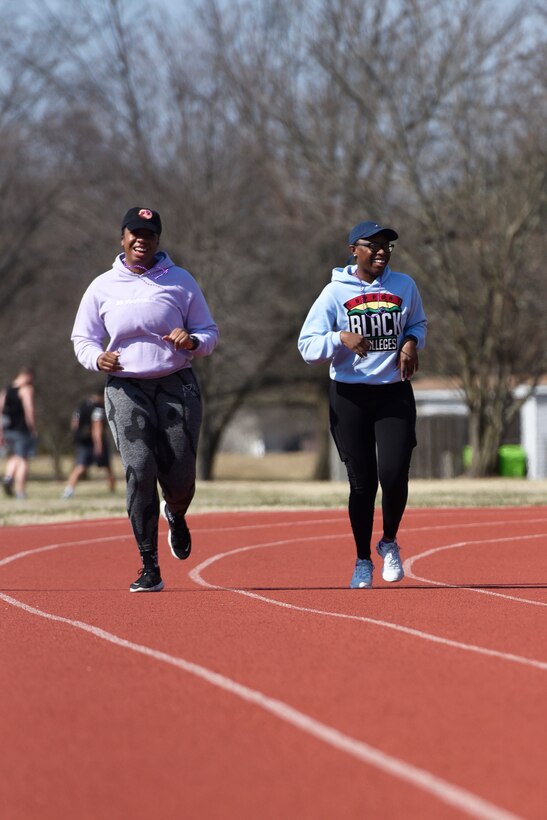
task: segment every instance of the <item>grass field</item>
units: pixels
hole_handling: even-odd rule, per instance
[[[264,507],[345,507],[347,503],[347,482],[318,482],[309,480],[313,469],[313,455],[306,453],[270,454],[260,459],[229,454],[220,457],[217,468],[217,480],[210,482],[199,482],[191,511]],[[27,500],[22,501],[0,496],[0,526],[27,524],[87,518],[125,516],[125,490],[120,463],[115,460],[115,469],[119,479],[116,493],[109,494],[101,471],[93,469],[88,479],[80,482],[73,498],[67,502],[60,498],[65,482],[52,480],[50,465],[44,459],[32,461]],[[414,479],[410,481],[409,507],[494,506],[538,505],[547,503],[547,480],[537,481],[507,478],[477,479],[457,478],[441,480]],[[68,459],[64,468],[67,475],[72,462]]]

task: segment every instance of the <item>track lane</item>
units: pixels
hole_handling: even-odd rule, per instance
[[[359,736],[370,735],[400,753],[407,740],[414,755],[421,744],[427,752],[427,744],[418,723],[410,719],[405,708],[392,710],[393,703],[397,698],[397,687],[389,678],[394,669],[385,656],[393,653],[400,661],[408,697],[424,721],[441,710],[442,699],[436,698],[426,706],[422,705],[423,693],[431,688],[426,675],[417,674],[415,650],[408,652],[408,638],[397,638],[400,643],[363,633],[363,627],[345,629],[305,625],[292,614],[289,621],[284,613],[259,612],[256,604],[242,607],[232,594],[198,592],[189,582],[172,584],[170,592],[157,596],[130,596],[126,593],[128,544],[114,541],[98,545],[91,550],[79,547],[63,550],[63,561],[54,563],[58,574],[60,564],[68,574],[56,588],[51,584],[46,590],[43,583],[55,551],[41,554],[37,573],[36,558],[22,559],[12,580],[12,586],[28,589],[32,582],[36,588],[24,593],[25,600],[34,599],[36,603],[54,603],[56,611],[91,613],[103,627],[108,620],[129,634],[139,632],[150,638],[152,645],[164,645],[173,652],[183,652],[225,672],[240,673],[242,681],[259,684],[272,693],[290,694],[292,703],[305,709],[312,705],[319,720],[326,718],[330,709],[337,725],[350,731],[355,728],[355,713],[361,711],[362,680],[375,694],[370,714],[366,713],[365,730],[358,720]],[[195,531],[201,553],[213,553],[236,537],[239,544],[246,531],[252,541],[253,534],[252,517],[240,515],[230,524],[238,529],[222,535],[222,516],[217,516],[211,527],[202,527],[197,516]],[[283,595],[318,599],[327,596],[340,602],[353,597],[345,590],[332,588],[333,566],[339,575],[340,555],[328,550],[314,585],[281,591]],[[280,586],[294,568],[285,556],[273,553],[262,565],[252,567],[251,575],[258,572],[262,585]],[[483,675],[482,660],[477,669],[466,663],[466,671],[448,662],[446,666],[448,674],[439,678],[441,691],[445,691],[452,677],[458,682],[467,677],[469,685]],[[344,521],[331,513],[314,517],[322,531],[330,517],[336,538],[344,538]],[[446,734],[454,724],[448,719],[434,736],[448,759],[454,750]],[[106,564],[112,569],[109,588],[100,587],[100,571],[96,576],[93,566]],[[73,584],[82,574],[95,594],[86,600]],[[373,774],[366,800],[373,803],[382,792],[377,782],[378,773]],[[356,806],[342,785],[334,790],[340,805]],[[275,525],[275,517],[258,515],[261,531]],[[374,598],[393,599],[391,588],[372,590]],[[297,576],[307,580],[308,556],[305,551]],[[360,646],[366,662],[352,658],[349,649],[353,645]],[[352,787],[337,769],[346,770],[346,763],[336,767],[337,783]],[[298,530],[310,524],[296,524],[289,514],[280,528],[287,529],[288,522]],[[382,701],[377,692],[382,692],[390,707],[382,722]],[[418,797],[419,816],[427,816],[428,804]],[[468,707],[457,703],[454,717],[461,719]],[[465,755],[454,757],[454,772],[458,774],[458,761],[465,763]],[[315,783],[321,802],[325,797],[320,780]],[[420,649],[420,664],[425,668],[430,662]],[[386,728],[395,718],[396,724],[386,741]],[[487,696],[488,686],[478,688],[481,699]],[[517,676],[521,691],[527,692],[526,683]],[[2,589],[9,566],[2,567]],[[317,757],[316,743],[312,754],[307,754],[308,761]],[[170,620],[179,625],[178,630],[165,626]],[[431,748],[424,756],[426,764],[431,762]],[[414,594],[420,590],[408,588],[404,595]],[[468,719],[464,726],[471,730],[473,721]],[[405,806],[410,794],[414,789],[406,789]],[[519,704],[511,702],[511,707],[519,713]],[[199,708],[199,724],[203,718],[203,710]],[[15,560],[10,566],[11,572],[17,568]],[[190,640],[189,633],[196,634],[196,640]],[[288,782],[286,792],[294,791]],[[277,757],[287,752],[279,749]],[[386,790],[393,792],[393,782]],[[67,559],[71,551],[75,559]],[[335,677],[329,670],[337,669]],[[280,572],[280,557],[284,566]],[[325,694],[329,692],[334,703]],[[329,652],[326,660],[325,645]]]

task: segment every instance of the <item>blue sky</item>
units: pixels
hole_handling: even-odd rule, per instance
[[[183,0],[143,0],[143,4],[147,7],[162,7],[169,11],[174,17],[181,17],[190,10],[192,3],[188,3]],[[60,9],[67,0],[2,0],[8,9],[10,7],[31,12],[39,6],[49,5],[50,7]],[[531,6],[531,0],[493,0],[492,5],[493,10],[506,12],[519,7],[523,9]],[[131,8],[132,3],[128,0],[128,8]],[[95,0],[87,0],[92,5]],[[230,0],[218,0],[222,3]],[[315,0],[309,0],[311,6]],[[199,0],[193,0],[193,2],[199,2]],[[139,4],[135,2],[135,7]]]
[[[183,0],[148,0],[147,6],[164,6],[171,13],[175,15],[182,15],[188,8]],[[530,0],[498,0],[492,3],[494,9],[504,12],[506,12],[518,7],[525,8],[530,2]],[[309,1],[313,4],[313,0]]]

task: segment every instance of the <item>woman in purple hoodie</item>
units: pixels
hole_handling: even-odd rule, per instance
[[[196,457],[202,413],[200,390],[192,368],[192,357],[212,354],[218,340],[218,330],[198,284],[189,272],[177,266],[159,246],[162,227],[159,212],[143,207],[133,207],[126,212],[121,225],[121,252],[116,258],[111,269],[94,279],[82,297],[71,337],[78,360],[85,368],[106,373],[105,403],[109,424],[124,467],[127,486],[127,510],[142,562],[139,576],[130,587],[131,592],[159,592],[163,587],[158,558],[159,482],[163,497],[162,512],[169,524],[168,542],[174,557],[183,560],[190,554],[192,540],[184,517],[195,493]]]

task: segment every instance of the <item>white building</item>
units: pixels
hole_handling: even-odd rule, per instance
[[[418,466],[419,477],[452,477],[461,473],[463,469],[461,458],[463,445],[468,443],[464,422],[468,415],[463,392],[456,387],[450,387],[437,379],[414,383],[414,389],[417,407],[419,437],[419,446],[413,458],[414,466]],[[527,456],[527,479],[547,479],[547,383],[537,387],[533,395],[526,400],[520,411],[520,444]],[[345,476],[345,467],[340,461],[334,445],[331,452],[331,474],[333,479],[342,480]],[[517,396],[524,396],[527,388],[521,385],[516,391]]]
[[[520,410],[521,430],[521,444],[527,454],[528,472],[527,476],[531,479],[541,479],[547,477],[547,385],[541,385],[536,388],[533,396],[527,399]],[[520,387],[516,390],[517,395],[523,395],[526,387]]]

